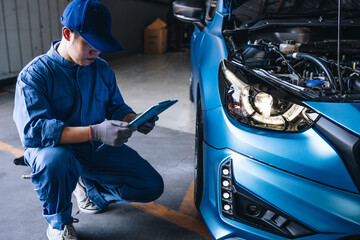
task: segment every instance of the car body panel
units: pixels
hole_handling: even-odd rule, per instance
[[[302,222],[320,232],[328,233],[335,232],[346,232],[353,231],[358,228],[358,224],[360,221],[360,207],[358,203],[360,200],[360,196],[356,194],[347,192],[317,183],[278,169],[274,169],[273,167],[251,159],[247,159],[238,155],[233,158],[234,179],[237,184],[251,190],[256,196],[264,196],[263,199],[285,212],[289,215],[296,219],[301,219]]]
[[[360,220],[360,207],[358,203],[360,200],[360,196],[357,194],[346,192],[316,183],[272,167],[268,165],[242,155],[228,149],[216,149],[204,143],[204,153],[205,178],[204,195],[200,207],[203,217],[212,235],[216,239],[224,239],[237,236],[247,239],[289,239],[263,231],[255,227],[236,221],[224,217],[221,212],[219,204],[220,200],[219,196],[220,186],[219,170],[222,163],[229,158],[233,159],[234,179],[237,184],[251,190],[253,194],[260,196],[266,201],[275,207],[286,211],[287,214],[296,219],[300,219],[305,224],[316,228],[319,234],[296,239],[321,240],[334,240],[347,236],[346,232],[351,232],[360,234],[359,224]],[[262,197],[266,195],[266,200]],[[214,183],[217,187],[213,188]]]
[[[287,239],[314,240],[336,240],[351,236],[360,236],[360,194],[341,157],[336,149],[313,126],[299,132],[275,131],[251,127],[236,121],[228,112],[219,92],[219,68],[221,61],[235,55],[226,44],[222,31],[223,26],[228,23],[230,0],[219,0],[213,20],[208,22],[203,22],[205,27],[201,30],[196,27],[191,39],[191,65],[192,87],[195,109],[200,100],[203,129],[203,191],[199,209],[211,234],[214,239],[265,240],[283,240]],[[242,219],[237,219],[223,215],[222,183],[221,167],[232,158],[232,181],[235,186],[245,190],[249,193],[308,229],[313,230],[313,234],[306,235],[296,238],[279,235],[256,226]],[[308,101],[303,103],[336,125],[341,126],[356,135],[360,136],[360,125],[353,119],[360,119],[360,103],[347,103],[343,101],[329,103],[323,102]]]
[[[236,122],[230,118],[229,119],[222,106],[205,112],[205,120],[204,140],[210,145],[218,149],[228,148],[234,151],[258,160],[277,168],[282,169],[315,181],[349,191],[354,192],[358,192],[342,161],[336,152],[315,130],[311,129],[301,133],[290,133],[275,132],[251,128]]]
[[[193,82],[193,91],[195,104],[198,99],[197,91],[200,89],[200,95],[203,99],[207,98],[211,101],[202,101],[203,104],[202,109],[207,110],[222,105],[219,97],[216,98],[219,92],[217,83],[218,79],[218,63],[223,59],[227,58],[227,52],[224,40],[221,31],[224,17],[227,17],[217,12],[212,22],[208,24],[206,28],[200,32],[197,28],[194,32],[191,42],[191,59]],[[216,51],[212,51],[215,45],[216,47]],[[200,88],[197,88],[200,84]]]
[[[339,125],[351,132],[352,132],[360,136],[360,126],[359,122],[353,120],[356,119],[360,119],[360,103],[344,103],[322,102],[303,102],[308,106],[315,110],[322,115],[331,120],[335,122]]]

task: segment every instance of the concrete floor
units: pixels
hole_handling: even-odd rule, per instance
[[[188,99],[188,81],[190,74],[189,52],[168,53],[161,55],[140,55],[123,58],[110,63],[116,74],[119,86],[126,102],[137,112],[141,112],[145,110],[151,105],[167,99],[179,99],[178,103],[161,115],[156,128],[146,136],[139,133],[133,135],[128,144],[135,149],[157,169],[164,178],[165,186],[164,194],[154,202],[146,204],[135,203],[129,204],[112,204],[103,213],[92,215],[79,212],[75,203],[73,209],[73,216],[80,221],[74,225],[81,240],[152,239],[210,239],[209,234],[199,214],[193,204],[193,170],[194,144],[194,125],[195,117],[193,105]],[[42,207],[34,191],[32,183],[20,176],[30,173],[30,167],[13,165],[13,157],[22,155],[22,148],[12,117],[14,90],[14,85],[0,88],[0,195],[0,240],[46,240],[46,233],[47,224],[42,215]]]

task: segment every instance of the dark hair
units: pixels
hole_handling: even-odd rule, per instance
[[[80,35],[76,32],[72,30],[71,30],[74,34],[74,39],[77,39]]]
[[[72,33],[73,31],[74,35],[74,39],[76,39],[80,36],[77,32],[72,30],[72,29],[69,28]],[[62,24],[61,25],[61,29],[64,27],[67,27]]]

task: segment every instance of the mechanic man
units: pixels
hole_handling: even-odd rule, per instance
[[[106,62],[99,57],[100,52],[112,52],[124,50],[111,33],[111,15],[107,8],[97,0],[75,0],[66,7],[60,20],[63,25],[61,41],[54,41],[47,53],[32,60],[19,74],[16,87],[14,112],[13,116],[22,142],[26,148],[24,153],[25,161],[32,169],[31,179],[35,186],[35,190],[43,205],[43,215],[49,224],[47,231],[48,239],[78,239],[73,225],[71,196],[73,191],[81,211],[94,214],[104,209],[108,204],[134,201],[147,202],[155,200],[162,194],[164,186],[162,178],[156,170],[132,149],[124,144],[130,137],[135,129],[130,128],[128,123],[137,115],[125,104],[117,85],[114,73]],[[146,134],[152,130],[157,117],[137,128],[139,132]],[[107,146],[99,149],[103,142]]]

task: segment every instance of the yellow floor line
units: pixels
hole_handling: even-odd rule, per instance
[[[194,182],[193,180],[187,192],[179,209],[179,212],[189,215],[194,217],[198,215],[198,211],[194,204]]]
[[[17,149],[10,145],[0,141],[0,150],[9,152],[15,156],[16,157],[20,157],[24,154],[23,150]]]
[[[203,222],[185,214],[176,211],[168,208],[162,205],[156,204],[152,202],[150,203],[129,203],[130,205],[159,217],[167,221],[189,230],[194,232],[202,236],[210,238],[211,237],[204,223]]]
[[[189,230],[198,234],[202,236],[210,238],[211,237],[204,223],[190,215],[194,215],[197,211],[193,203],[193,195],[194,183],[193,181],[188,190],[180,207],[180,211],[178,212],[162,205],[156,204],[152,202],[144,204],[145,203],[129,203],[130,205],[135,207],[146,212],[159,217],[167,221]],[[15,156],[15,157],[19,157],[23,155],[23,150],[17,149],[10,145],[0,141],[0,151],[5,151],[9,152]]]

